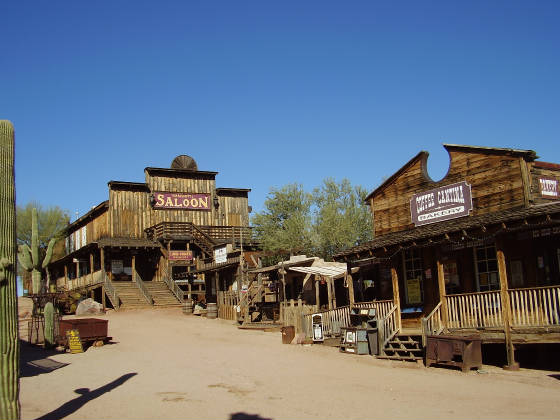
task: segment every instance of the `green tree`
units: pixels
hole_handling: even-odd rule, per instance
[[[286,256],[301,254],[312,254],[314,247],[312,220],[312,195],[304,190],[301,184],[289,184],[279,189],[271,188],[264,205],[265,211],[255,214],[251,219],[257,236],[261,241],[264,250],[275,254],[276,258],[267,259],[270,264]]]
[[[316,255],[331,261],[333,255],[345,248],[359,244],[372,239],[373,235],[372,226],[372,217],[369,208],[364,202],[367,192],[362,186],[352,186],[347,178],[338,183],[333,178],[326,178],[321,187],[314,189],[313,196],[315,207],[314,228],[317,240],[316,247]]]
[[[25,207],[17,206],[16,210],[17,224],[17,242],[19,246],[27,246],[32,247],[32,229],[33,209],[37,208],[37,219],[38,235],[39,255],[37,255],[38,260],[43,261],[46,256],[49,242],[54,239],[55,242],[63,239],[66,226],[68,225],[70,219],[68,211],[64,210],[57,206],[49,207],[45,209],[38,203],[34,202],[30,202]],[[18,258],[18,273],[21,277],[25,285],[29,284],[31,276],[31,270],[26,272]],[[62,242],[58,246],[54,246],[52,258],[54,260],[63,256],[65,251]],[[27,290],[32,290],[28,286]]]

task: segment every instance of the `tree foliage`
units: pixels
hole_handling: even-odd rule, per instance
[[[316,232],[316,255],[328,259],[341,250],[372,239],[372,218],[369,209],[364,203],[367,192],[362,186],[353,187],[347,178],[338,183],[333,178],[328,178],[323,181],[322,186],[314,190],[313,195],[316,208],[314,228]]]
[[[292,255],[312,252],[313,248],[312,213],[311,214],[312,195],[304,191],[303,186],[298,184],[290,184],[278,189],[272,188],[264,204],[266,210],[253,216],[252,223],[265,251],[270,251],[279,255]]]
[[[347,179],[337,182],[331,178],[326,178],[320,187],[309,193],[304,190],[302,185],[290,184],[278,189],[272,188],[264,204],[266,209],[252,217],[252,223],[265,251],[275,254],[279,259],[289,255],[304,254],[323,257],[328,260],[336,253],[343,249],[371,239],[372,235],[371,215],[364,201],[367,192],[361,186],[353,187]]]
[[[33,208],[37,208],[38,218],[38,231],[40,248],[46,249],[51,238],[59,239],[63,237],[64,230],[69,223],[70,219],[68,211],[56,206],[49,207],[45,209],[38,203],[34,202],[28,202],[25,207],[17,206],[16,210],[17,232],[17,239],[18,245],[26,244],[31,246],[32,226],[32,212]]]

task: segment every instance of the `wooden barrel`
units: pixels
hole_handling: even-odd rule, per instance
[[[215,303],[208,303],[207,306],[207,318],[212,319],[216,319],[217,317],[217,304]]]
[[[193,311],[193,305],[192,300],[187,300],[183,306],[183,313],[186,315],[192,315]]]

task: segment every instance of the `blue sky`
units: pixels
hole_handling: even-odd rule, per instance
[[[13,121],[16,132],[16,192],[19,205],[35,199],[45,206],[56,205],[81,215],[108,197],[108,180],[144,182],[144,167],[168,167],[175,156],[185,153],[194,157],[200,170],[218,171],[217,187],[252,188],[250,204],[259,212],[270,188],[298,181],[310,190],[327,177],[347,178],[371,191],[419,151],[430,151],[430,174],[437,179],[443,177],[449,161],[441,143],[534,149],[544,161],[560,162],[560,24],[560,1],[415,1],[411,2],[257,1],[24,1],[3,2],[0,35],[2,46],[0,118]]]

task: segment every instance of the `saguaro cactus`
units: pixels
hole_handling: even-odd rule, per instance
[[[46,348],[52,347],[55,341],[54,332],[55,314],[55,310],[54,306],[51,302],[47,302],[44,308],[44,337],[45,341],[44,344]]]
[[[14,170],[14,130],[11,122],[0,120],[0,381],[0,418],[11,420],[20,418],[19,392],[19,354],[16,275],[16,252],[15,197]]]
[[[19,247],[19,261],[21,266],[27,271],[32,271],[32,293],[35,294],[40,293],[42,284],[42,270],[47,266],[51,259],[54,245],[56,241],[53,237],[50,241],[48,245],[45,258],[41,261],[39,245],[37,212],[36,208],[33,208],[32,213],[32,240],[31,247],[26,244]]]

